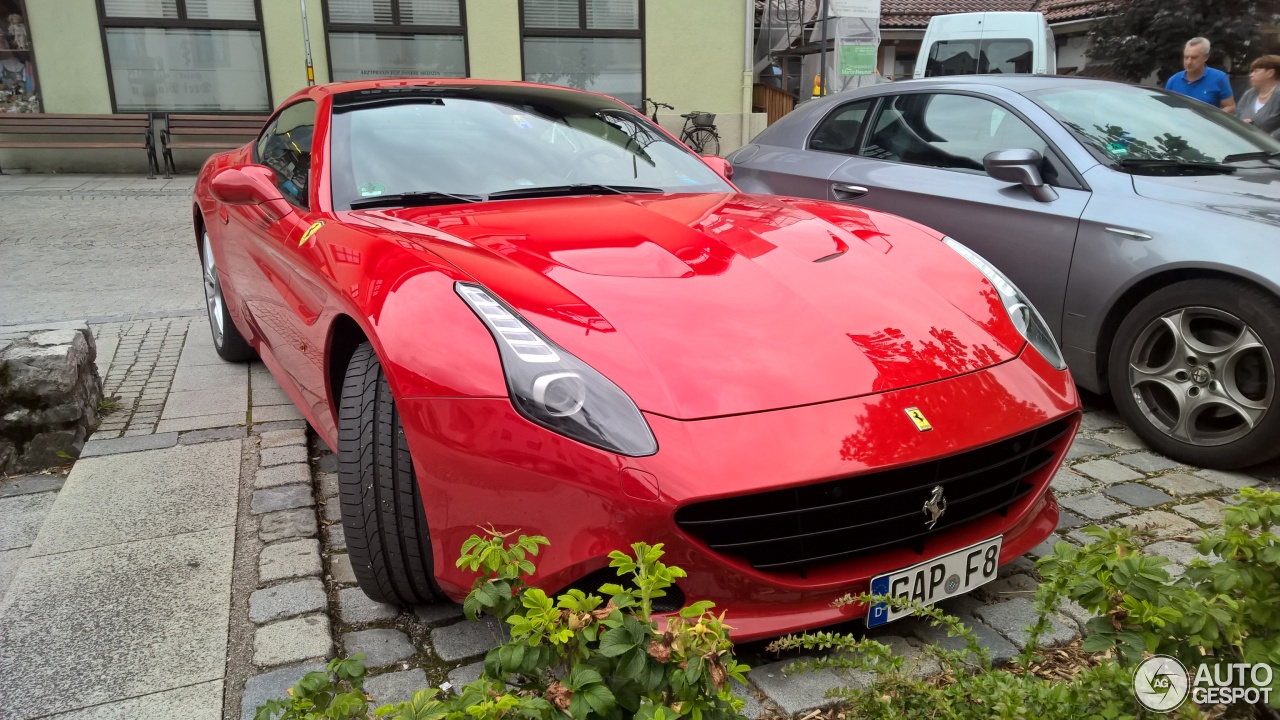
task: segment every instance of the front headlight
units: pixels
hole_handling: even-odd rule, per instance
[[[601,374],[548,339],[512,309],[479,285],[457,282],[454,288],[490,331],[498,347],[513,407],[525,418],[552,431],[597,448],[633,457],[652,455],[657,451],[656,439],[637,407],[623,391]]]
[[[962,244],[949,237],[944,237],[942,241],[967,260],[987,278],[995,288],[1013,324],[1029,343],[1056,369],[1063,371],[1066,367],[1066,363],[1056,342],[1043,319],[1031,303],[1005,275],[976,253]]]

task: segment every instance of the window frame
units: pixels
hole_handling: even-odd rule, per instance
[[[119,113],[116,96],[107,36],[107,28],[156,29],[255,30],[259,33],[267,98],[268,112],[276,106],[272,93],[271,74],[268,59],[267,44],[262,12],[262,0],[253,0],[255,21],[191,19],[187,17],[186,0],[176,0],[178,18],[110,17],[106,14],[105,0],[94,0],[98,14],[100,35],[107,79],[108,90],[113,113]],[[252,114],[256,111],[230,110],[184,111],[179,110],[145,110],[149,114],[164,114],[237,115]]]
[[[464,74],[460,77],[470,77],[470,50],[468,34],[467,0],[457,0],[459,7],[459,26],[442,26],[407,24],[401,23],[400,0],[390,0],[392,16],[392,25],[361,23],[331,23],[328,0],[321,0],[325,48],[328,67],[328,79],[333,82],[334,78],[330,36],[333,32],[344,33],[368,33],[390,35],[461,35],[463,43]]]
[[[891,163],[951,172],[959,172],[952,169],[923,165],[897,160],[868,157],[861,154],[865,147],[869,130],[879,119],[880,113],[886,104],[898,97],[912,95],[954,95],[970,97],[990,102],[1016,117],[1041,138],[1054,154],[1054,160],[1069,172],[1058,177],[1058,184],[1052,187],[1090,192],[1090,188],[1078,170],[1052,139],[1039,127],[1028,119],[1025,114],[998,97],[977,92],[947,89],[922,89],[892,92],[874,96],[876,103],[859,133],[855,154],[850,156],[859,160]],[[810,132],[805,146],[808,150],[808,142],[822,121],[818,122]],[[845,103],[835,107],[841,108],[850,103]]]
[[[640,64],[641,82],[640,89],[641,105],[634,108],[642,114],[645,108],[644,101],[647,97],[647,63],[646,0],[636,0],[638,4],[638,17],[637,30],[601,29],[587,29],[587,0],[577,0],[579,23],[578,28],[544,28],[530,27],[526,25],[525,0],[518,0],[518,17],[520,41],[521,79],[525,81],[526,75],[526,48],[525,39],[530,38],[575,38],[590,39],[605,38],[640,39]]]
[[[313,140],[310,155],[314,155],[316,150],[314,140],[314,129],[319,123],[322,102],[308,95],[301,97],[274,110],[264,123],[262,129],[255,138],[250,147],[250,158],[251,164],[266,166],[275,174],[275,170],[264,164],[259,152],[259,146],[268,132],[278,121],[281,115],[289,109],[305,103],[312,103],[315,107],[315,114],[313,122]],[[310,213],[313,202],[313,186],[315,182],[313,175],[314,161],[307,167],[308,182],[306,205],[298,205],[282,192],[282,197],[293,206]]]
[[[883,96],[875,96],[866,98],[860,98],[837,104],[816,123],[806,136],[804,150],[816,152],[822,152],[847,157],[862,157],[860,154],[870,120],[878,116]],[[813,147],[813,141],[819,130],[828,120],[849,107],[861,103],[868,103],[868,110],[855,138],[852,152],[843,152]]]

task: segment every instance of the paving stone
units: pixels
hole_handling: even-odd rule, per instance
[[[1174,501],[1173,497],[1147,486],[1136,483],[1122,483],[1108,487],[1104,490],[1105,494],[1128,505],[1140,508],[1146,508],[1158,506]]]
[[[252,622],[259,624],[290,617],[323,610],[327,607],[327,600],[323,583],[317,578],[308,578],[303,580],[273,586],[254,591],[249,598],[249,616]]]
[[[1007,638],[1020,650],[1024,650],[1029,637],[1026,628],[1038,617],[1032,600],[1027,598],[1016,598],[1006,602],[985,606],[975,610],[976,617],[990,625]],[[1075,636],[1075,630],[1059,618],[1050,614],[1051,631],[1041,636],[1040,646],[1045,647],[1053,647],[1070,642]]]
[[[294,485],[258,490],[253,493],[250,506],[252,514],[261,514],[280,510],[314,506],[314,501],[310,487],[305,485]]]
[[[1064,599],[1057,608],[1057,612],[1074,622],[1081,633],[1085,632],[1086,624],[1095,616],[1073,600],[1068,599]]]
[[[1066,534],[1066,539],[1071,542],[1079,546],[1086,546],[1098,541],[1090,536],[1089,536],[1081,529],[1076,529]]]
[[[1039,582],[1027,574],[1015,574],[1007,577],[994,580],[972,591],[974,596],[987,602],[1001,602],[1016,597],[1031,597],[1039,586]]]
[[[386,704],[397,704],[411,700],[415,692],[427,689],[429,685],[425,671],[420,668],[414,668],[407,670],[387,673],[367,678],[364,685],[364,691],[373,698],[372,706],[376,708]]]
[[[292,404],[286,405],[274,405],[262,407],[254,406],[252,413],[253,420],[255,425],[261,422],[271,422],[289,420],[302,420],[304,419],[300,411]]]
[[[49,475],[30,475],[7,479],[0,479],[0,498],[55,491],[62,489],[67,477],[59,474],[51,474]]]
[[[337,472],[321,472],[317,477],[320,495],[327,498],[337,496],[339,492],[338,477]]]
[[[299,445],[289,445],[285,446],[265,448],[261,450],[259,463],[261,467],[266,468],[276,466],[294,467],[294,465],[286,465],[286,463],[296,463],[307,469],[309,478],[309,469],[306,465],[307,459],[307,451],[305,446]]]
[[[1072,466],[1072,470],[1101,482],[1108,484],[1138,480],[1143,479],[1142,475],[1112,460],[1100,459],[1077,464]]]
[[[0,600],[3,599],[19,568],[30,552],[30,548],[24,547],[0,551]]]
[[[95,436],[90,438],[84,445],[79,457],[85,458],[116,454],[159,449],[171,447],[178,443],[179,435],[175,432],[110,439],[99,439]],[[140,416],[134,416],[133,424],[140,424],[144,418]],[[152,423],[157,418],[151,418]]]
[[[184,720],[223,720],[222,706],[224,695],[224,682],[219,679],[212,681],[172,688],[153,693],[81,708],[70,712],[42,716],[47,720],[136,720],[140,718],[180,718]]]
[[[846,685],[846,681],[832,669],[824,669],[814,672],[797,672],[788,676],[783,670],[793,664],[795,660],[783,660],[752,669],[747,674],[748,679],[788,716],[830,706],[839,701],[826,696],[829,691]]]
[[[1217,470],[1204,469],[1195,472],[1194,475],[1212,482],[1226,489],[1236,491],[1244,487],[1253,487],[1258,485],[1262,482],[1256,478],[1239,473],[1221,471]]]
[[[764,707],[751,688],[743,685],[735,680],[730,679],[730,686],[731,692],[737,697],[743,700],[745,704],[741,714],[749,720],[758,720],[759,717],[764,714]]]
[[[446,662],[450,662],[484,654],[490,649],[506,641],[508,635],[506,626],[489,617],[486,617],[477,622],[465,621],[443,627],[434,628],[430,634],[432,645],[437,655]]]
[[[339,614],[343,621],[347,623],[365,623],[390,620],[395,618],[401,611],[395,606],[375,601],[368,597],[360,587],[341,589],[338,594]]]
[[[327,615],[311,615],[277,622],[258,628],[255,633],[253,663],[265,666],[281,665],[328,657],[332,650],[332,641]]]
[[[254,433],[263,433],[281,430],[305,430],[308,426],[305,420],[290,420],[266,422],[255,419],[253,426]]]
[[[344,585],[356,583],[356,578],[348,555],[344,553],[340,554],[335,554],[330,556],[330,576],[335,583]]]
[[[244,438],[247,434],[247,429],[243,426],[229,427],[187,431],[180,434],[179,439],[179,444],[194,444]]]
[[[412,657],[418,652],[407,635],[397,630],[385,629],[371,629],[343,634],[342,641],[347,657],[363,652],[366,656],[365,665],[371,668],[385,667]]]
[[[1205,557],[1200,555],[1196,545],[1192,543],[1170,540],[1157,542],[1152,543],[1143,548],[1143,552],[1149,555],[1166,557],[1170,562],[1169,571],[1171,575],[1181,575],[1194,559]]]
[[[1179,463],[1164,456],[1149,452],[1138,452],[1125,455],[1119,455],[1111,458],[1118,462],[1142,472],[1146,473],[1161,472],[1182,466]]]
[[[1181,473],[1174,473],[1150,478],[1147,482],[1158,487],[1175,496],[1201,495],[1220,492],[1220,486],[1205,479]]]
[[[1017,574],[1029,574],[1034,576],[1036,572],[1036,565],[1034,561],[1021,556],[1012,559],[1007,563],[998,567],[997,574],[997,578],[1000,579]]]
[[[1196,532],[1199,528],[1193,523],[1183,518],[1165,511],[1153,510],[1137,515],[1121,518],[1118,523],[1158,538],[1167,538],[1190,535]]]
[[[1060,498],[1059,503],[1075,513],[1095,522],[1100,522],[1129,512],[1128,508],[1095,493]]]
[[[1223,524],[1223,512],[1230,504],[1214,498],[1207,498],[1197,503],[1177,506],[1173,507],[1174,512],[1205,525],[1218,526]]]
[[[299,537],[311,537],[317,535],[317,522],[314,512],[307,508],[271,512],[264,514],[260,517],[259,536],[263,542],[272,542],[283,539]]]
[[[448,620],[463,618],[462,607],[449,601],[443,601],[416,607],[414,613],[419,620],[427,624],[433,624]]]
[[[1066,459],[1070,461],[1089,456],[1106,455],[1112,454],[1119,451],[1117,448],[1095,439],[1082,437],[1076,437],[1069,448],[1066,455]]]
[[[331,498],[322,506],[324,507],[323,514],[324,518],[327,523],[341,523],[341,503],[335,499]]]
[[[161,433],[168,432],[179,432],[213,428],[219,428],[244,425],[246,421],[245,412],[232,412],[179,418],[162,418],[156,426],[156,431]]]
[[[1075,493],[1085,491],[1093,486],[1090,480],[1064,468],[1058,470],[1055,474],[1051,482],[1051,486],[1055,493]]]
[[[335,523],[325,527],[326,544],[330,552],[337,550],[346,550],[346,544],[344,528],[341,523]]]
[[[270,699],[287,699],[287,691],[291,688],[306,674],[312,672],[324,672],[326,668],[325,664],[315,663],[280,668],[249,678],[245,685],[241,705],[241,720],[253,720],[257,708]]]
[[[273,467],[259,467],[255,473],[254,487],[259,488],[272,488],[281,486],[302,484],[307,486],[308,495],[310,495],[310,474],[309,467],[304,463],[293,463],[277,465]]]
[[[1056,528],[1057,531],[1068,530],[1084,526],[1089,524],[1086,520],[1064,510],[1060,510],[1059,515],[1059,521]]]
[[[1108,431],[1097,435],[1098,439],[1106,443],[1128,450],[1147,450],[1148,446],[1135,434],[1130,430],[1126,428]]]
[[[874,640],[890,647],[894,655],[904,659],[903,670],[909,677],[918,678],[930,677],[941,672],[941,664],[937,659],[931,656],[926,656],[921,650],[919,641],[913,638],[909,640],[904,637],[896,635],[873,637]]]
[[[30,546],[34,543],[40,529],[53,508],[57,495],[54,491],[45,493],[18,495],[0,499],[0,551]]]
[[[993,664],[998,665],[1009,661],[1017,655],[1018,649],[1011,643],[993,629],[971,617],[959,618],[972,631],[979,646],[986,649],[991,656]],[[950,651],[961,651],[967,647],[967,643],[960,637],[948,637],[945,629],[933,626],[926,622],[920,622],[912,630],[912,634],[924,643],[933,644]]]
[[[1056,534],[1052,534],[1047,538],[1028,552],[1027,555],[1036,559],[1053,554],[1053,547],[1058,542],[1064,541],[1064,538]]]
[[[327,451],[327,449],[319,458],[317,462],[317,467],[319,471],[329,473],[336,473],[338,469],[337,456]]]
[[[289,578],[315,576],[321,575],[322,570],[319,543],[316,539],[303,539],[268,546],[263,549],[259,558],[259,581],[265,583]]]
[[[275,430],[260,433],[260,442],[263,449],[295,445],[300,445],[305,446],[307,438],[305,429],[297,428],[299,429]]]
[[[1113,428],[1119,428],[1123,427],[1122,421],[1117,417],[1108,413],[1094,411],[1083,413],[1081,420],[1081,429],[1093,432]]]
[[[455,694],[460,694],[460,689],[480,678],[483,673],[484,667],[484,661],[480,660],[457,668],[448,673],[448,681],[451,686],[450,690]]]

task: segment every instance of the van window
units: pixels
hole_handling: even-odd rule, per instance
[[[925,77],[980,74],[1032,73],[1033,69],[1033,46],[1029,39],[1011,38],[1012,39],[948,40],[935,42],[930,48],[925,71]]]

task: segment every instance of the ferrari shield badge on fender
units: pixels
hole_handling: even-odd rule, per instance
[[[317,221],[310,226],[302,235],[299,242],[298,247],[302,247],[309,240],[313,237],[324,224],[324,221]]]
[[[919,431],[923,432],[931,430],[932,426],[920,410],[915,407],[910,407],[905,410],[906,413],[916,426]]]

